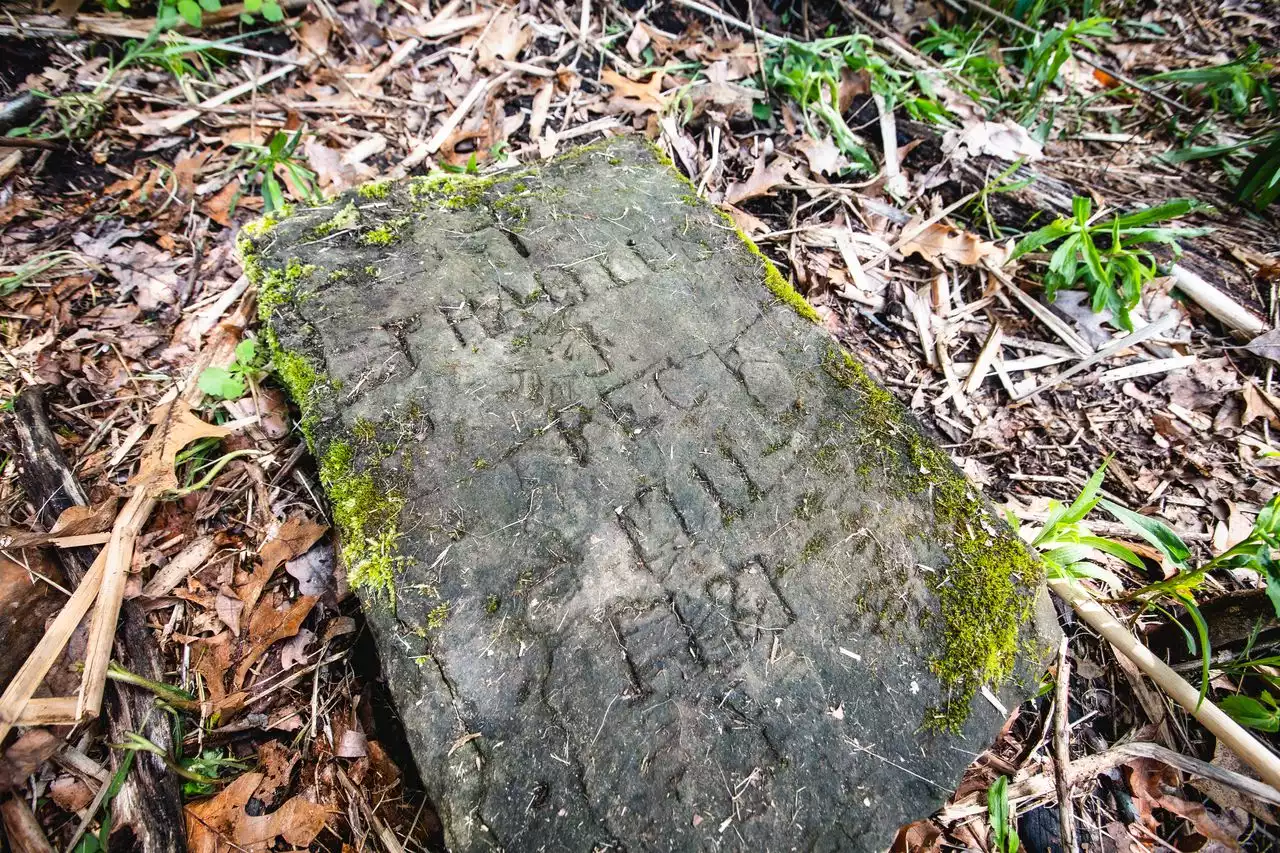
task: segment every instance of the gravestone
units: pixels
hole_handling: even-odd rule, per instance
[[[343,564],[366,609],[419,770],[454,850],[885,850],[898,826],[936,810],[1005,717],[1033,689],[1056,632],[1038,564],[889,394],[813,322],[815,314],[759,252],[643,141],[623,138],[580,149],[532,170],[494,178],[447,176],[364,186],[329,203],[248,228],[240,252],[258,289],[276,369],[298,402],[342,543]]]

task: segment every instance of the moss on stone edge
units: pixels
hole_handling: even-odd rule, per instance
[[[296,259],[290,259],[284,269],[257,269],[258,309],[260,319],[266,322],[276,309],[284,305],[293,304],[298,298],[298,287],[301,282],[312,275],[316,269],[315,265],[302,263]]]
[[[363,199],[370,200],[380,200],[384,199],[388,196],[392,181],[388,180],[377,181],[366,183],[358,187],[356,191],[358,196]]]
[[[353,228],[359,223],[360,213],[354,202],[350,202],[329,220],[315,227],[312,231],[312,236],[318,238],[325,237],[333,233]]]
[[[404,230],[410,222],[410,217],[406,216],[394,219],[367,231],[359,237],[359,241],[362,245],[371,246],[387,246],[399,240]]]
[[[437,173],[413,178],[408,185],[409,196],[415,207],[432,206],[447,210],[460,210],[481,206],[484,202],[485,192],[496,183],[498,178],[448,173]]]
[[[759,247],[738,225],[728,212],[717,207],[712,208],[734,232],[751,254],[759,260],[763,268],[763,283],[778,300],[793,309],[799,316],[816,324],[821,322],[821,316],[790,283]],[[699,197],[696,185],[678,169],[671,159],[655,144],[649,140],[649,148],[655,159],[691,190],[680,197],[682,203],[695,208],[703,204],[711,206]]]
[[[1036,588],[1043,576],[1043,565],[1028,552],[1014,534],[992,516],[976,489],[956,470],[949,457],[906,422],[903,409],[893,396],[873,381],[859,362],[846,352],[832,348],[824,361],[824,369],[837,383],[860,393],[864,410],[859,418],[865,440],[873,442],[878,452],[898,456],[890,464],[906,473],[899,486],[911,493],[929,492],[937,525],[954,533],[951,542],[944,543],[950,561],[946,568],[928,576],[931,590],[938,598],[942,620],[942,650],[930,663],[948,696],[926,726],[957,732],[967,719],[972,698],[985,685],[999,685],[1012,677],[1021,628],[1034,613]]]
[[[399,491],[380,487],[370,471],[356,469],[354,448],[347,441],[335,440],[330,442],[321,461],[320,478],[331,504],[334,523],[338,529],[342,543],[341,558],[347,569],[347,581],[352,588],[386,599],[393,607],[395,603],[395,577],[412,559],[400,554],[398,520],[406,502]]]

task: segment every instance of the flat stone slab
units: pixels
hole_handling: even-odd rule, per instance
[[[419,768],[454,850],[885,850],[898,826],[936,810],[1003,721],[983,685],[1011,708],[1031,693],[1056,632],[1037,563],[901,407],[811,321],[812,312],[756,250],[641,140],[621,139],[577,150],[535,170],[493,179],[446,177],[367,186],[325,205],[250,228],[240,249],[259,292],[277,368],[299,403],[341,539],[347,575],[366,606]]]

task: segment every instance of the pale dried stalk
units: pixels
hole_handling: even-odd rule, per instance
[[[84,669],[76,712],[77,720],[96,716],[101,708],[112,650],[129,567],[132,561],[136,540],[158,502],[147,487],[139,487],[130,497],[115,523],[110,540],[105,549],[106,564],[91,622]],[[157,428],[156,437],[163,442],[165,430]]]
[[[96,598],[106,565],[106,548],[99,553],[91,568],[47,630],[45,634],[0,697],[0,743],[6,738],[14,725],[20,721],[28,702],[56,660]]]
[[[1169,271],[1178,290],[1195,302],[1231,330],[1240,332],[1254,338],[1268,330],[1268,325],[1234,300],[1196,274],[1176,263]]]
[[[137,532],[145,525],[156,501],[141,487],[130,498],[116,520],[110,542],[99,553],[93,564],[28,658],[0,697],[0,743],[6,738],[14,726],[23,721],[30,700],[75,630],[103,590],[109,594],[98,604],[103,618],[95,616],[77,708],[77,719],[100,713],[107,666],[113,646],[116,624],[124,589],[123,574],[131,563]],[[233,360],[236,343],[253,307],[253,299],[243,301],[227,323],[220,325],[208,345],[197,355],[185,382],[181,396],[189,403],[198,402],[202,395],[196,379],[204,369],[212,364],[227,364]],[[111,569],[122,576],[108,586],[104,584],[110,560]],[[148,443],[164,441],[164,431],[157,429]],[[172,397],[162,404],[170,405]]]
[[[1280,759],[1206,697],[1201,702],[1199,692],[1137,640],[1129,630],[1076,583],[1065,579],[1051,579],[1049,584],[1053,591],[1070,604],[1082,620],[1104,637],[1119,652],[1131,660],[1168,695],[1259,774],[1266,783],[1274,788],[1280,788]]]
[[[1053,739],[1053,761],[1058,798],[1061,839],[1061,849],[1067,853],[1075,853],[1078,849],[1075,828],[1074,805],[1071,797],[1068,773],[1071,764],[1069,755],[1070,735],[1068,710],[1069,698],[1070,662],[1067,637],[1063,637],[1059,649],[1057,679],[1055,690],[1055,705]]]

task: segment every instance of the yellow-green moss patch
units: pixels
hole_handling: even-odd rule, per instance
[[[391,180],[382,180],[363,184],[357,188],[357,193],[360,198],[368,200],[380,200],[384,199],[388,196],[391,185]]]
[[[901,406],[889,392],[873,381],[859,362],[842,350],[831,349],[824,360],[823,369],[839,384],[857,392],[861,399],[857,420],[868,467],[894,472],[896,487],[908,494],[928,493],[949,563],[928,577],[931,589],[938,598],[941,618],[941,650],[930,663],[947,696],[926,725],[956,732],[967,718],[972,698],[985,685],[1000,685],[1012,675],[1021,627],[1033,615],[1035,591],[1044,569],[1010,530],[993,518],[976,489],[956,470],[949,457],[908,422]]]
[[[358,470],[352,445],[337,439],[327,446],[321,465],[320,477],[331,504],[334,522],[342,541],[341,557],[346,568],[348,582],[353,589],[362,590],[387,599],[393,606],[395,601],[395,577],[411,560],[399,552],[399,516],[406,503],[399,491],[378,484],[371,472]]]
[[[294,302],[298,297],[298,288],[301,282],[312,275],[316,269],[315,265],[302,263],[296,259],[291,259],[283,269],[270,268],[262,269],[255,264],[256,283],[258,287],[258,306],[259,316],[265,323],[277,307]]]
[[[313,236],[319,238],[325,237],[333,233],[350,229],[358,225],[360,218],[360,213],[353,202],[350,202],[329,220],[315,227],[312,232]]]
[[[387,246],[397,241],[410,221],[410,217],[399,217],[367,231],[360,236],[359,241],[362,245],[371,246]]]

